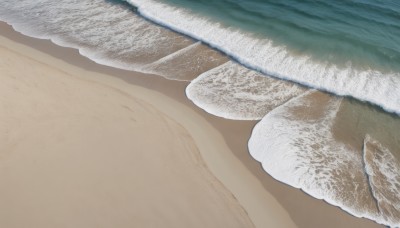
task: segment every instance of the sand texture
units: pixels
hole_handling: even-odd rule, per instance
[[[0,86],[1,96],[1,134],[0,195],[2,203],[0,226],[5,227],[127,227],[134,225],[144,227],[253,227],[251,222],[244,211],[234,198],[208,170],[204,163],[194,142],[185,129],[150,105],[113,88],[76,78],[50,66],[40,63],[4,48],[0,48],[2,74]]]
[[[0,120],[0,179],[1,183],[0,192],[0,227],[198,227],[254,227],[253,223],[236,198],[209,170],[201,155],[194,139],[182,125],[152,105],[116,86],[125,82],[117,81],[112,85],[91,74],[85,74],[85,70],[65,67],[52,57],[44,55],[38,58],[36,51],[2,38],[0,50]],[[275,227],[295,227],[286,213],[280,216],[279,204],[272,202],[271,215],[277,219],[269,219],[269,224]],[[213,140],[208,140],[207,144],[213,145]]]
[[[262,167],[249,154],[247,146],[248,140],[256,121],[234,121],[216,117],[208,114],[195,106],[187,99],[184,92],[188,83],[166,80],[159,76],[153,75],[147,75],[139,73],[117,69],[97,64],[90,60],[80,55],[77,50],[69,48],[60,47],[46,40],[42,40],[26,37],[12,30],[10,26],[0,22],[0,34],[6,38],[0,37],[0,43],[3,48],[7,47],[14,55],[18,55],[17,62],[21,62],[26,57],[31,60],[31,64],[20,64],[7,62],[11,57],[3,53],[0,58],[1,67],[0,72],[0,80],[6,81],[5,73],[10,67],[14,67],[14,71],[20,73],[29,68],[36,67],[40,63],[42,69],[46,69],[43,74],[47,74],[48,69],[52,69],[69,77],[75,84],[72,90],[69,86],[71,94],[76,94],[74,102],[69,99],[65,99],[69,96],[59,96],[57,102],[42,105],[45,109],[52,110],[50,107],[56,107],[68,101],[70,105],[76,107],[80,104],[88,104],[92,108],[88,109],[83,106],[79,108],[82,114],[86,115],[90,110],[94,109],[93,105],[98,104],[95,109],[106,113],[92,113],[93,119],[98,118],[102,120],[107,116],[125,117],[123,122],[120,118],[112,118],[112,122],[107,125],[107,121],[98,121],[96,126],[93,126],[93,135],[99,135],[92,143],[92,147],[96,142],[100,145],[108,144],[107,140],[117,140],[124,131],[128,129],[126,125],[133,126],[128,113],[121,105],[126,104],[122,99],[135,100],[145,106],[149,106],[151,110],[154,110],[171,122],[181,127],[186,133],[186,137],[191,138],[200,155],[209,171],[196,171],[198,177],[200,173],[207,173],[216,177],[214,178],[197,177],[206,183],[210,180],[215,180],[212,188],[214,193],[206,193],[206,197],[213,194],[217,196],[223,196],[219,202],[224,205],[218,208],[229,208],[230,212],[225,211],[212,214],[215,210],[207,211],[209,206],[200,207],[206,203],[198,205],[194,204],[198,201],[186,198],[184,203],[193,205],[185,213],[192,215],[200,210],[202,214],[212,215],[209,219],[219,216],[219,220],[225,222],[223,227],[227,227],[230,223],[224,220],[231,220],[234,215],[234,220],[240,223],[234,223],[238,226],[248,223],[248,218],[250,218],[252,224],[257,227],[302,227],[306,228],[313,227],[330,227],[334,228],[339,227],[358,227],[362,228],[371,227],[382,227],[377,224],[369,220],[356,218],[336,207],[311,197],[299,190],[288,186],[277,181],[263,171]],[[16,205],[17,189],[23,186],[14,184],[14,188],[7,186],[9,192],[15,192],[5,205],[0,206],[0,210],[8,212],[7,219],[12,213],[16,221],[21,222],[25,215],[34,209],[21,210],[21,205]],[[0,122],[0,140],[1,152],[5,151],[3,148],[5,136],[4,129],[5,124],[13,124],[8,126],[18,126],[19,131],[13,128],[14,136],[8,138],[24,136],[17,141],[13,141],[19,143],[34,136],[31,135],[25,136],[26,128],[22,128],[19,124],[19,119],[8,113],[9,120]],[[4,109],[3,105],[8,104],[11,108],[11,104],[15,106],[18,97],[25,102],[31,104],[28,100],[31,96],[27,93],[24,95],[17,91],[13,91],[14,94],[8,94],[8,97],[12,96],[14,100],[0,98],[0,117],[3,121],[3,114],[2,110],[11,110],[10,108]],[[158,140],[156,134],[157,130],[153,129],[150,136],[141,136],[147,131],[139,130],[143,128],[129,128],[133,131],[137,130],[141,133],[133,133],[129,140],[138,140],[141,146],[146,144],[142,139],[152,140],[150,144],[156,142],[161,143],[169,140]],[[160,207],[158,212],[150,211],[148,215],[158,221],[162,221],[163,227],[167,226],[168,216],[161,217],[162,212],[171,215],[175,215],[180,214],[169,204],[168,206]],[[83,91],[76,89],[84,83],[92,86],[103,87],[98,90],[99,94],[88,96],[79,96]],[[102,204],[95,208],[103,208],[115,199],[116,200],[121,197],[122,186],[114,199],[108,190],[102,199],[92,201]],[[29,171],[18,164],[21,177],[26,178],[20,183],[27,184],[23,181],[31,181],[32,185],[38,183],[36,176],[29,176]],[[0,88],[6,87],[6,90],[1,90],[0,93],[10,92],[13,87],[9,85],[22,83],[26,78],[20,74],[18,79],[7,79],[9,86],[4,85]],[[125,208],[118,212],[112,209],[112,213],[119,214],[132,212],[133,208],[142,208],[140,204],[134,205],[128,205],[128,203],[119,201],[120,205],[124,204]],[[47,78],[46,80],[52,79],[52,82],[48,81],[46,89],[56,88],[57,82],[63,81],[61,75],[57,74]],[[65,107],[59,111],[66,111],[68,115],[61,112],[52,113],[57,116],[64,116],[64,119],[72,118],[78,118],[68,114],[73,113],[70,107]],[[16,153],[12,152],[5,156],[6,153],[0,155],[0,170],[7,162],[6,156],[9,160]],[[197,162],[190,162],[184,159],[186,167],[179,172],[188,172],[187,169],[202,166]],[[100,137],[101,134],[107,134],[103,131],[106,127],[115,124],[123,127],[117,127],[113,133],[107,133],[108,137]],[[144,162],[139,164],[144,168],[136,168],[142,177],[149,172],[156,175],[155,170],[150,172],[145,166]],[[99,213],[88,209],[78,214],[88,214],[106,220],[108,219]],[[167,198],[169,197],[160,186],[158,189],[153,188],[148,193],[155,193],[163,196]],[[90,159],[90,166],[95,166],[95,162],[105,162],[110,157],[104,156],[104,160],[93,160],[94,156],[87,154]],[[42,207],[50,212],[52,208],[46,208],[39,200],[31,204],[42,210]],[[87,201],[92,197],[92,191],[86,195],[82,194],[79,203]],[[159,117],[151,117],[147,111],[145,115],[147,120],[155,119],[147,122],[158,122]],[[25,116],[32,111],[31,108],[25,108],[26,113],[23,114],[19,113],[20,118],[29,119]],[[156,186],[152,180],[155,180],[150,178],[143,186],[147,187]],[[47,186],[42,186],[43,196],[55,197],[47,193],[48,189]],[[0,173],[0,179],[4,177],[2,175],[15,175],[16,169],[14,168],[14,174],[10,171]],[[182,191],[182,195],[195,193],[188,193],[194,190],[190,186],[184,191]],[[43,141],[49,144],[49,140],[42,138],[38,131],[32,131]],[[55,100],[58,97],[47,94],[42,96],[46,99],[51,99]],[[44,84],[31,78],[29,81],[37,86]],[[9,212],[9,204],[19,209],[13,212]],[[129,141],[133,147],[129,149],[137,151],[148,151],[146,147],[144,150],[135,150],[134,143]],[[26,159],[22,155],[19,161],[9,165],[12,166],[17,166],[18,162]],[[111,99],[115,93],[120,94],[119,97],[124,97],[126,98]],[[157,161],[156,156],[161,156],[163,155],[154,153],[151,158]],[[81,173],[78,169],[75,174],[84,181],[84,177],[80,177]],[[87,97],[92,97],[93,104],[88,101],[84,102]],[[128,107],[135,110],[136,106],[132,102]],[[35,194],[31,193],[32,196],[25,198],[31,200],[35,199]],[[190,174],[184,176],[181,180],[186,182]],[[179,216],[175,216],[174,219],[184,219],[187,217]],[[54,217],[54,221],[60,221],[64,214],[58,218]],[[12,178],[7,181],[15,183],[16,178]],[[88,153],[88,148],[81,148],[83,152]],[[116,142],[118,149],[124,144]],[[160,148],[167,150],[167,146],[163,144]],[[121,160],[129,158],[121,155],[119,158]],[[132,224],[138,220],[131,217]],[[72,167],[71,170],[75,170],[69,161],[67,165]],[[93,221],[89,216],[84,217],[89,221]],[[31,150],[22,152],[30,155]],[[52,161],[53,166],[57,168],[57,163]],[[109,179],[102,176],[104,183]],[[72,189],[69,184],[65,191]],[[110,106],[116,109],[113,111],[108,109]],[[51,169],[46,169],[46,173],[51,173]],[[135,194],[135,190],[125,194]],[[72,201],[69,201],[69,206],[74,205]],[[156,148],[154,144],[147,148]],[[27,192],[33,187],[29,186],[29,189],[23,190]],[[104,191],[98,184],[99,191]],[[34,90],[32,85],[30,90],[39,91],[41,90]],[[184,153],[191,158],[192,156],[187,155],[187,149]],[[58,227],[62,226],[63,222],[60,222]],[[174,160],[173,165],[179,164]],[[148,226],[158,227],[157,224]],[[54,136],[49,133],[43,135]],[[134,170],[131,165],[129,171]],[[242,213],[243,209],[248,217]],[[222,214],[227,214],[227,217],[223,217]],[[103,102],[108,101],[108,106]],[[163,171],[160,175],[165,176],[163,172],[167,167]],[[154,164],[150,164],[151,167],[154,168]],[[188,227],[185,223],[182,227]],[[115,164],[120,161],[114,160]],[[12,43],[9,39],[16,41]],[[77,189],[76,192],[83,192]],[[131,212],[124,209],[131,209]],[[28,74],[32,74],[31,69]],[[86,124],[91,124],[81,120]],[[119,134],[114,133],[119,130]],[[150,156],[147,152],[145,156]],[[112,182],[117,183],[117,179]],[[82,227],[87,227],[85,223]],[[83,145],[90,142],[86,141]],[[130,173],[130,175],[139,175],[135,174]],[[166,61],[167,66],[170,63]],[[58,105],[49,105],[54,103]],[[172,141],[176,140],[174,136]],[[42,184],[47,182],[43,180]],[[155,196],[149,196],[148,199]],[[177,227],[182,226],[174,224]],[[47,217],[42,220],[46,221]],[[116,153],[113,149],[112,153]],[[179,174],[181,178],[183,174]],[[28,227],[32,227],[31,223]],[[15,111],[20,109],[20,106]],[[75,213],[76,210],[71,210]],[[25,177],[21,175],[28,175]],[[27,227],[22,225],[20,227]],[[191,225],[189,227],[196,227]]]

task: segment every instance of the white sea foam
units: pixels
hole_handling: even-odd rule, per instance
[[[207,71],[224,63],[229,60],[226,56],[215,50],[208,47],[200,42],[197,42],[185,48],[179,50],[167,56],[145,66],[141,68],[142,72],[150,73],[164,76],[165,78],[173,80],[186,81],[190,81],[195,78],[202,73]]]
[[[99,63],[124,69],[139,71],[150,70],[144,66],[160,59],[192,44],[191,40],[154,25],[133,13],[128,9],[117,4],[99,0],[76,1],[24,0],[18,1],[2,0],[0,11],[0,19],[7,21],[17,30],[34,37],[49,39],[60,45],[79,49],[81,53]],[[317,62],[306,56],[296,56],[283,46],[274,46],[270,40],[255,37],[233,28],[226,28],[215,22],[208,20],[183,9],[178,9],[153,0],[129,0],[130,3],[138,7],[141,14],[161,24],[204,41],[235,57],[242,63],[269,75],[291,80],[314,87],[330,91],[340,95],[348,95],[377,104],[389,111],[400,113],[400,77],[399,73],[384,74],[377,71],[364,71],[352,69],[350,65],[345,68],[339,68],[328,63]]]
[[[128,7],[100,0],[75,1],[27,0],[14,1],[4,0],[0,4],[0,19],[10,24],[17,30],[29,36],[44,39],[50,39],[58,45],[79,49],[80,53],[101,64],[129,70],[139,71],[142,67],[176,51],[192,44],[192,40],[155,25],[132,12]]]
[[[214,115],[230,119],[253,120],[261,119],[266,114],[278,106],[306,91],[306,89],[293,83],[269,77],[248,69],[236,63],[230,61],[214,69],[204,73],[191,82],[186,89],[186,93],[188,98],[201,108]]]
[[[367,135],[364,142],[364,160],[366,173],[368,174],[371,189],[376,200],[377,206],[381,215],[379,223],[390,224],[393,226],[400,227],[400,163],[392,154],[389,150],[376,140]]]
[[[329,203],[340,207],[358,217],[365,217],[389,225],[397,224],[382,218],[378,210],[365,173],[362,158],[362,153],[347,145],[335,140],[331,130],[341,103],[341,99],[331,97],[318,92],[311,92],[293,99],[269,113],[255,127],[249,142],[249,149],[252,156],[261,163],[266,172],[278,180],[297,188],[301,189],[315,198],[322,199]]]
[[[376,104],[388,111],[400,114],[400,72],[384,73],[374,70],[363,70],[355,69],[350,65],[340,68],[327,62],[321,62],[314,60],[309,56],[299,56],[292,53],[285,47],[281,46],[276,46],[269,40],[253,36],[237,29],[224,27],[220,24],[209,19],[196,14],[188,10],[171,6],[155,0],[126,0],[130,3],[138,7],[140,13],[146,17],[156,22],[205,42],[236,58],[242,63],[263,73],[281,78],[291,80],[315,88],[329,91],[339,95],[346,95]]]

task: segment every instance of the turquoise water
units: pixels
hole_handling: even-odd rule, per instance
[[[340,65],[352,63],[352,66],[383,71],[400,71],[400,1],[364,0],[353,0],[349,1],[339,0],[335,1],[309,0],[221,0],[164,0],[163,2],[188,9],[194,13],[204,15],[230,27],[236,27],[261,37],[266,37],[271,39],[279,45],[284,45],[288,47],[295,53],[312,55],[315,59],[333,62]]]

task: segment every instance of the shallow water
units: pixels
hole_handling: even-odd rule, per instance
[[[398,117],[388,114],[377,108],[344,98],[340,98],[329,96],[320,92],[309,92],[291,100],[267,114],[255,127],[249,142],[249,149],[252,156],[261,163],[264,169],[276,179],[294,187],[301,189],[312,196],[338,206],[358,217],[364,217],[372,219],[380,223],[396,227],[400,225],[399,189],[400,185],[400,161],[399,157],[400,121]]]

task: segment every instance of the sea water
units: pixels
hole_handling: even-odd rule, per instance
[[[222,0],[212,1],[168,0],[163,1],[147,0],[126,0],[138,8],[141,14],[161,24],[200,40],[227,53],[246,66],[276,77],[293,81],[312,87],[332,92],[338,95],[345,95],[376,104],[391,112],[400,113],[400,74],[399,67],[400,48],[398,44],[400,39],[398,25],[400,6],[394,1],[289,1],[263,1],[259,0],[241,1]]]

